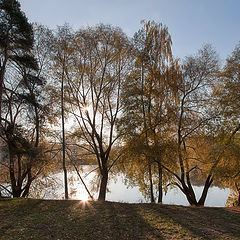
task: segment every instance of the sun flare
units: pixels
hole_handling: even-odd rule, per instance
[[[85,107],[84,105],[81,109],[82,112],[86,114],[89,114],[91,111],[91,106],[86,105]]]
[[[84,195],[80,197],[80,200],[84,202],[87,202],[89,199],[87,195]]]

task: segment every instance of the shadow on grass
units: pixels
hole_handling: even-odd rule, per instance
[[[72,217],[74,217],[73,221],[77,224],[74,226],[77,227],[79,234],[80,239],[101,239],[122,240],[133,239],[131,240],[144,239],[164,239],[159,232],[155,229],[139,215],[138,210],[136,205],[132,204],[125,204],[109,202],[102,203],[100,202],[95,202],[95,203],[83,206],[79,205],[74,208]],[[72,236],[76,236],[75,234]]]
[[[224,208],[201,208],[177,206],[152,204],[130,204],[107,202],[93,202],[85,203],[80,201],[38,200],[30,200],[21,199],[14,201],[0,201],[0,239],[42,239],[40,240],[49,239],[71,239],[96,240],[94,239],[113,240],[178,239],[240,239],[240,217],[239,213],[230,211]]]
[[[0,236],[4,236],[0,239],[75,239],[92,240],[97,239],[125,240],[156,239],[166,239],[162,237],[160,232],[155,229],[138,214],[137,205],[106,202],[96,202],[84,203],[80,201],[65,201],[23,200],[16,204],[15,204],[11,211],[5,212],[0,210],[0,216],[6,214],[5,221],[0,220]]]
[[[224,208],[193,207],[174,206],[168,205],[158,205],[156,204],[152,205],[144,204],[144,208],[145,212],[151,211],[154,218],[160,216],[166,219],[171,219],[174,223],[179,225],[193,236],[202,239],[240,239],[240,214],[235,212],[231,212]]]

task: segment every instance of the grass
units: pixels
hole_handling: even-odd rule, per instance
[[[105,240],[110,239],[112,240],[165,239],[240,239],[240,208],[234,208],[189,207],[168,205],[150,204],[135,204],[104,202],[90,202],[86,203],[75,200],[57,200],[10,199],[6,200],[0,200],[0,240],[32,239],[74,239],[93,240],[98,239]]]

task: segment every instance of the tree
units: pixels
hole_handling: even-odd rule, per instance
[[[224,153],[224,161],[218,166],[217,171],[217,179],[221,181],[223,185],[227,186],[235,190],[237,195],[237,201],[239,205],[240,194],[239,181],[240,168],[239,163],[239,129],[240,125],[239,120],[239,111],[240,103],[239,99],[240,81],[240,42],[235,48],[231,55],[227,58],[226,63],[220,75],[220,79],[218,87],[216,90],[216,95],[221,113],[221,134],[226,138],[230,136],[232,140],[228,141],[228,145]]]
[[[235,196],[235,198],[233,199],[230,197],[227,202],[227,205],[240,205],[240,163],[239,158],[240,154],[239,135],[239,133],[235,133],[232,137],[230,141],[228,141],[223,154],[223,159],[217,167],[215,173],[215,177],[218,182],[220,182],[221,186],[230,188],[233,192],[232,197]],[[229,134],[223,133],[226,135],[229,137]],[[234,203],[233,202],[229,201],[234,200]]]
[[[219,92],[218,93],[220,105],[221,105],[224,116],[230,120],[231,120],[232,125],[238,125],[239,121],[239,110],[240,102],[239,98],[240,82],[239,84],[240,76],[240,42],[235,48],[230,57],[228,58],[227,59],[226,64],[221,75],[221,79]]]
[[[45,54],[41,54],[39,46],[43,43],[38,34],[35,35],[39,37],[34,40],[36,44],[31,53],[38,56],[39,63],[41,62],[39,70],[33,70],[32,67],[36,63],[35,59],[31,64],[31,66],[20,63],[16,63],[9,68],[9,73],[5,81],[5,92],[3,100],[3,105],[1,131],[1,138],[4,142],[7,149],[7,155],[1,164],[9,170],[9,177],[11,184],[11,194],[15,197],[24,197],[28,195],[32,183],[39,175],[47,163],[48,163],[46,154],[44,152],[45,144],[43,140],[44,131],[44,127],[49,111],[49,105],[47,99],[46,86],[46,82],[43,76],[42,71],[44,67],[44,59]]]
[[[96,27],[78,31],[74,37],[75,41],[74,52],[73,73],[69,78],[69,86],[70,90],[69,101],[72,107],[71,114],[73,115],[78,126],[74,134],[82,148],[94,155],[98,164],[101,179],[98,200],[105,200],[106,196],[107,184],[110,170],[118,159],[119,154],[112,158],[111,155],[112,148],[118,143],[119,136],[116,131],[116,123],[121,111],[121,103],[120,98],[122,85],[125,80],[128,73],[127,69],[131,65],[129,57],[129,41],[123,32],[118,28],[114,28],[110,26],[100,25]]]
[[[151,148],[147,148],[144,144],[144,139],[140,137],[136,138],[132,138],[131,141],[124,142],[124,146],[122,148],[122,154],[120,162],[118,164],[119,169],[126,175],[126,182],[131,186],[138,186],[140,190],[144,197],[152,202],[162,203],[163,193],[163,189],[166,191],[169,183],[172,177],[167,171],[161,172],[162,168],[159,166],[159,162],[155,162],[156,157],[158,157],[157,153],[161,153],[161,163],[163,164],[167,162],[169,166],[172,163],[171,169],[174,169],[175,158],[176,156],[174,147],[173,143],[165,142],[165,146],[161,145],[157,145],[158,149]],[[149,158],[152,159],[151,166],[149,163]],[[151,167],[149,170],[150,165]]]
[[[31,183],[39,174],[33,175],[33,168],[37,166],[41,169],[40,162],[45,163],[41,160],[43,157],[42,146],[39,146],[40,138],[40,123],[41,125],[43,115],[39,114],[45,111],[40,104],[40,98],[39,93],[41,82],[37,77],[25,72],[20,81],[18,83],[14,77],[13,81],[11,86],[8,81],[6,84],[6,90],[3,107],[2,129],[1,136],[8,148],[8,156],[9,162],[7,161],[5,165],[9,170],[9,174],[11,182],[12,193],[13,197],[24,197],[28,195]]]
[[[173,60],[171,49],[171,38],[167,28],[161,24],[148,21],[144,25],[134,36],[133,44],[135,48],[135,65],[130,75],[124,85],[124,90],[122,96],[124,108],[119,126],[119,131],[124,135],[123,139],[128,147],[135,153],[132,154],[139,158],[139,166],[145,166],[146,170],[143,172],[148,172],[149,188],[151,202],[155,202],[153,191],[153,173],[152,168],[157,165],[159,177],[158,178],[159,182],[158,185],[159,193],[158,202],[162,202],[162,196],[163,174],[162,163],[166,146],[168,146],[168,134],[170,130],[169,120],[173,107],[171,99],[175,98],[176,87],[174,87],[176,78],[174,78],[175,71],[173,70],[178,61]]]
[[[209,187],[210,187],[213,181],[214,171],[219,163],[222,159],[222,154],[225,147],[224,145],[219,145],[219,142],[215,141],[219,127],[218,121],[219,117],[219,113],[215,107],[217,104],[216,100],[213,96],[214,88],[216,85],[218,78],[218,60],[215,52],[209,45],[205,45],[198,53],[198,55],[189,57],[184,61],[182,76],[180,84],[178,86],[179,102],[177,106],[177,118],[175,119],[177,146],[177,163],[180,174],[170,170],[166,167],[164,168],[173,174],[176,180],[174,183],[185,195],[191,206],[192,205],[204,205]],[[191,181],[190,173],[191,175],[194,169],[196,172],[198,168],[199,173],[204,172],[205,181],[203,190],[200,199],[197,200]],[[198,140],[205,140],[205,148],[210,146],[209,151],[202,156],[198,150],[199,147]]]
[[[1,34],[0,39],[0,122],[1,120],[3,91],[4,87],[4,81],[7,69],[11,64],[16,64],[30,67],[36,70],[36,64],[34,64],[34,60],[30,53],[31,48],[32,50],[34,40],[32,26],[28,21],[24,13],[20,9],[20,5],[18,1],[14,0],[0,0],[0,30]]]
[[[221,109],[221,113],[223,117],[223,127],[228,130],[232,131],[239,127],[239,118],[240,114],[239,109],[240,104],[239,97],[239,93],[240,85],[239,81],[240,77],[240,42],[235,48],[231,56],[227,59],[226,64],[220,76],[220,80],[218,86],[216,90],[216,95],[218,98],[218,102]]]
[[[64,185],[65,199],[68,199],[68,183],[66,161],[66,130],[65,123],[67,104],[66,98],[68,94],[67,93],[67,82],[70,75],[71,69],[72,47],[74,35],[72,31],[68,25],[61,26],[63,27],[58,27],[53,44],[53,48],[52,61],[53,61],[52,70],[55,81],[52,87],[52,94],[55,101],[60,101],[61,105],[56,107],[60,110],[61,120],[61,132],[62,138],[61,136],[62,146],[62,166],[64,174]]]

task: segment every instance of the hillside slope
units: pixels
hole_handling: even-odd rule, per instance
[[[200,207],[202,208],[167,205],[149,204],[135,204],[104,202],[83,202],[75,200],[45,200],[23,199],[16,199],[12,200],[0,200],[0,240],[5,239],[41,239],[81,239],[92,240],[99,239],[103,240],[108,239],[115,240],[161,239],[240,239],[240,212],[238,208],[220,208]]]

